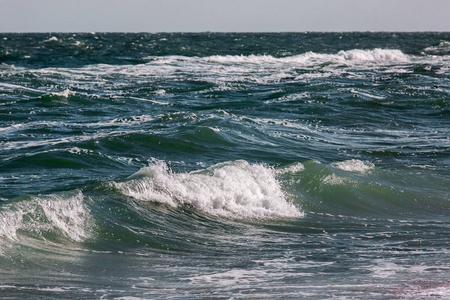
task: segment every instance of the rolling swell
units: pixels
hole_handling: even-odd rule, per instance
[[[126,180],[112,183],[122,196],[130,197],[135,200],[162,204],[174,207],[188,205],[210,215],[235,219],[249,219],[291,217],[297,218],[309,213],[326,213],[335,215],[400,217],[409,215],[426,217],[440,211],[439,216],[444,217],[449,208],[447,199],[448,195],[445,191],[440,192],[439,187],[446,181],[437,175],[430,175],[425,183],[421,175],[409,169],[391,171],[377,167],[373,163],[356,160],[351,160],[327,164],[322,164],[316,161],[309,161],[276,168],[258,164],[252,164],[242,160],[223,163],[203,169],[186,173],[173,172],[164,162],[160,161],[141,170]]]
[[[392,170],[377,167],[373,163],[356,160],[349,160],[330,164],[322,164],[316,161],[309,161],[286,168],[282,176],[282,184],[287,192],[297,196],[296,200],[306,212],[318,213],[325,213],[333,215],[344,215],[360,217],[368,216],[373,217],[397,217],[404,216],[425,217],[434,216],[438,210],[441,218],[445,218],[449,208],[448,201],[448,193],[438,189],[446,181],[436,174],[428,177],[425,183],[422,176],[416,173],[417,170],[410,170],[406,169]]]
[[[26,245],[31,240],[51,241],[57,244],[65,241],[78,242],[88,242],[95,239],[118,241],[129,243],[143,242],[159,249],[177,249],[181,239],[192,234],[188,230],[197,226],[214,228],[226,224],[253,223],[262,224],[279,219],[301,219],[308,215],[308,223],[313,215],[322,214],[362,218],[427,218],[431,216],[444,219],[449,214],[448,194],[435,191],[443,183],[441,178],[430,176],[425,184],[422,177],[407,170],[393,172],[377,168],[374,164],[357,160],[351,160],[322,165],[316,161],[308,161],[275,168],[259,164],[252,164],[241,160],[218,164],[209,168],[188,172],[173,172],[163,161],[157,161],[124,180],[99,183],[77,190],[45,196],[25,196],[3,203],[1,210],[0,237],[3,243],[17,243]],[[167,236],[167,232],[173,232],[172,238]]]

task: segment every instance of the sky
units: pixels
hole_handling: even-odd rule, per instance
[[[450,0],[0,0],[0,32],[206,32],[293,32],[316,31],[450,31]]]

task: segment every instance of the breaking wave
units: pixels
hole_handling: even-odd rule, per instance
[[[311,52],[298,55],[279,58],[268,55],[262,55],[234,56],[230,55],[224,56],[212,56],[201,59],[206,62],[219,63],[254,63],[258,64],[263,63],[293,63],[302,64],[333,63],[397,63],[406,63],[410,61],[410,57],[399,50],[393,49],[381,49],[365,50],[356,49],[346,51],[342,50],[335,54],[326,54]]]
[[[8,204],[3,204],[0,209],[0,244],[9,241],[19,241],[21,236],[31,236],[38,239],[58,241],[62,239],[80,242],[90,237],[90,223],[91,218],[89,210],[84,203],[84,197],[81,191],[77,191],[64,194],[44,196],[25,196],[20,199],[15,200]]]
[[[129,180],[115,183],[116,187],[120,189],[124,194],[139,200],[164,203],[174,207],[181,205],[188,204],[208,213],[214,215],[240,219],[249,218],[282,217],[302,217],[302,212],[292,204],[288,202],[276,178],[276,174],[274,170],[263,165],[251,164],[245,161],[236,161],[216,165],[204,170],[187,173],[174,173],[170,171],[165,163],[161,162],[141,170]]]

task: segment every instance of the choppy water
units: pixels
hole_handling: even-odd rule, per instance
[[[267,34],[90,34],[0,34],[0,298],[27,299],[101,298],[105,299],[204,298],[213,299],[307,298],[447,298],[450,294],[450,260],[449,245],[450,217],[450,33],[289,33]]]

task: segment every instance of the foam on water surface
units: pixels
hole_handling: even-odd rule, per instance
[[[330,62],[339,62],[368,63],[405,63],[410,61],[409,57],[400,50],[392,49],[378,49],[366,50],[357,49],[345,51],[344,50],[340,51],[336,54],[323,54],[312,52],[307,52],[302,54],[280,58],[269,55],[241,55],[235,56],[231,55],[219,56],[211,56],[201,59],[205,62],[209,63],[232,64],[246,63],[255,64],[275,64],[279,63],[312,64]]]
[[[45,236],[56,234],[73,241],[82,241],[90,236],[89,229],[90,216],[89,210],[83,202],[84,198],[83,194],[79,191],[70,195],[54,195],[35,197],[29,199],[16,201],[6,205],[2,205],[0,212],[0,243],[7,241],[20,240],[20,233],[31,234],[39,238],[45,238]]]
[[[197,208],[213,215],[242,219],[251,218],[284,217],[299,217],[303,215],[301,211],[287,200],[276,178],[276,173],[273,169],[257,164],[250,164],[245,161],[237,161],[217,165],[202,171],[186,173],[174,173],[170,171],[165,163],[161,162],[141,170],[128,181],[115,183],[116,186],[126,194],[138,200],[160,202],[176,207],[181,204],[191,204]]]
[[[348,160],[340,162],[334,163],[331,165],[334,167],[345,171],[352,172],[365,173],[374,169],[374,164],[370,162],[365,162],[360,160],[352,159],[353,160]]]

